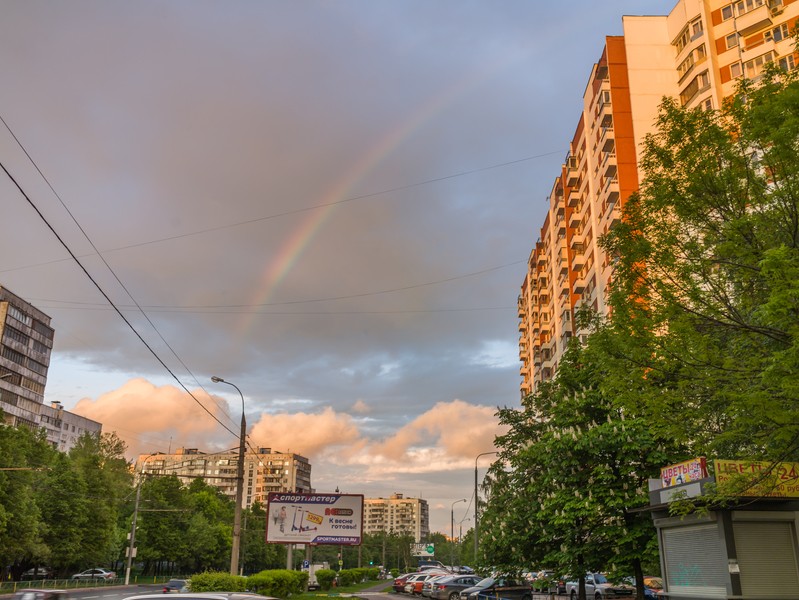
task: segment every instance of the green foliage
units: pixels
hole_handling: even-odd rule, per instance
[[[287,598],[292,594],[299,594],[305,591],[308,579],[308,573],[300,571],[283,570],[266,570],[251,576],[246,579],[247,588],[251,591],[263,595],[283,598]]]
[[[331,588],[336,577],[336,572],[331,569],[319,569],[315,571],[316,580],[321,590],[326,591]]]
[[[190,586],[192,592],[210,592],[223,591],[242,592],[247,590],[247,578],[233,575],[223,572],[213,572],[208,571],[192,575],[190,579],[191,583]]]
[[[799,459],[799,389],[795,376],[799,363],[799,169],[795,151],[799,141],[799,85],[794,76],[771,70],[757,88],[746,83],[740,94],[719,113],[683,110],[672,101],[664,102],[657,133],[647,138],[642,161],[647,176],[640,192],[625,205],[623,223],[610,232],[604,244],[618,258],[611,301],[614,311],[613,332],[627,343],[617,344],[614,358],[628,373],[619,379],[619,391],[631,383],[635,392],[626,394],[626,405],[638,404],[664,431],[688,447],[687,454],[774,460]]]
[[[395,568],[391,568],[393,569],[390,569],[391,576],[396,579],[399,575],[400,574],[399,569]]]
[[[338,572],[337,577],[337,582],[339,586],[349,586],[360,581],[358,577],[355,569],[343,569]]]

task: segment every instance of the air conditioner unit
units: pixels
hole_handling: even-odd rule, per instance
[[[777,16],[781,14],[784,10],[784,6],[780,5],[779,6],[771,7],[769,10],[771,16]]]

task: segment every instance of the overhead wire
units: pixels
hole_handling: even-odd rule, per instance
[[[142,308],[97,247],[43,172],[28,151],[2,116],[0,114],[0,120],[50,189],[76,226],[117,282],[125,292],[165,345],[196,382],[198,386],[204,390],[221,411],[231,422],[235,427],[235,423],[222,406],[215,402],[211,394],[207,392],[197,378],[161,333],[159,329]],[[73,258],[107,300],[116,310],[116,306],[98,284],[90,275],[61,237],[56,233],[54,229],[20,186],[3,165],[3,169],[42,219]],[[180,384],[183,388],[209,415],[213,416],[211,412],[188,390],[171,370],[167,368],[169,372]],[[166,365],[149,345],[145,343],[148,348],[165,367]],[[144,341],[129,321],[123,317],[128,326],[136,332],[139,338]],[[214,417],[220,424],[219,420]],[[121,315],[121,311],[117,311]]]
[[[208,408],[199,401],[143,337],[116,305],[67,244],[13,176],[1,160],[0,166],[7,176],[59,242],[72,257],[74,261],[128,327],[161,365],[173,378],[184,391],[210,416],[225,429],[238,438],[239,434],[220,421]]]

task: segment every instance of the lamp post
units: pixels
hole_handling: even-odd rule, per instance
[[[474,500],[475,498],[474,507],[474,560],[476,564],[478,559],[479,537],[479,506],[478,483],[478,469],[477,464],[480,457],[493,454],[497,454],[500,452],[495,451],[491,452],[486,452],[478,454],[475,459],[474,484]]]
[[[240,433],[239,442],[239,458],[237,467],[236,486],[236,497],[234,509],[234,518],[230,570],[230,575],[237,575],[238,569],[240,544],[241,540],[241,528],[244,470],[245,450],[246,424],[244,408],[244,397],[240,389],[234,384],[216,376],[212,376],[211,381],[215,383],[225,383],[235,388],[238,392],[241,398],[242,408]]]
[[[460,499],[452,502],[451,507],[451,559],[450,563],[453,567],[455,563],[454,556],[454,538],[455,540],[454,531],[454,505],[460,502],[466,502],[466,499]]]

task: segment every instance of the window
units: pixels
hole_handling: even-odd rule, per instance
[[[765,0],[740,0],[735,3],[735,9],[738,16],[740,16],[761,6],[765,4]]]
[[[785,71],[789,71],[795,69],[795,60],[792,54],[781,58],[778,60],[778,64],[781,69]]]
[[[726,21],[727,20],[731,19],[733,16],[733,7],[732,5],[728,5],[724,7],[721,10],[722,19]]]
[[[24,346],[28,346],[28,336],[16,329],[8,325],[5,329],[5,336],[11,339]]]
[[[691,39],[693,40],[702,35],[704,30],[701,18],[698,18],[691,22],[690,26],[691,32]]]
[[[732,78],[738,78],[743,74],[741,62],[737,62],[730,65],[730,73]]]
[[[787,23],[784,23],[779,26],[773,29],[772,32],[773,38],[776,43],[784,39],[788,39],[790,36],[789,28]]]
[[[8,314],[20,322],[30,327],[32,323],[32,317],[23,313],[23,312],[13,305],[9,305],[8,310]]]
[[[677,50],[678,55],[686,46],[690,40],[688,27],[686,26],[675,41],[673,43]]]
[[[729,49],[739,46],[739,37],[738,33],[733,33],[725,37],[726,43],[726,48]]]
[[[680,94],[680,98],[683,106],[687,104],[701,91],[709,87],[709,78],[708,71],[704,71],[696,76]]]
[[[762,73],[764,66],[768,63],[773,62],[774,58],[774,52],[768,52],[744,63],[744,71],[746,76],[753,79],[757,77]]]
[[[702,109],[706,111],[712,111],[713,109],[713,105],[712,98],[708,98],[702,102]]]

